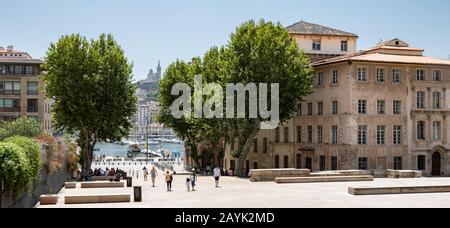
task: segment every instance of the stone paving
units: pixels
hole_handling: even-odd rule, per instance
[[[59,193],[60,199],[58,205],[48,206],[36,206],[40,208],[417,208],[429,207],[434,208],[450,208],[450,193],[413,194],[399,195],[353,196],[348,193],[348,187],[370,187],[395,186],[450,185],[450,178],[391,179],[376,179],[372,182],[323,183],[301,184],[286,184],[282,185],[271,182],[252,183],[247,179],[231,177],[222,177],[221,182],[221,188],[215,188],[213,177],[199,177],[197,192],[187,192],[185,185],[186,176],[174,176],[173,192],[167,192],[163,177],[159,176],[157,180],[158,187],[153,188],[150,181],[144,182],[142,178],[133,180],[133,184],[143,186],[143,202],[133,203],[67,205],[63,204],[64,195],[105,193],[103,194],[120,193],[128,193],[133,194],[133,188],[111,189],[64,189]]]

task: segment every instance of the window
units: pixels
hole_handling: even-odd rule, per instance
[[[297,154],[296,157],[296,167],[297,169],[301,169],[302,167],[302,156],[301,154]]]
[[[386,114],[386,101],[382,100],[378,100],[377,103],[377,112],[379,115],[383,115]]]
[[[358,144],[361,145],[367,145],[367,126],[365,125],[360,125],[362,126],[358,126]]]
[[[332,126],[332,132],[331,143],[333,144],[337,144],[338,142],[338,126]]]
[[[338,170],[338,158],[334,156],[332,156],[331,159],[331,170],[335,171]]]
[[[366,72],[366,68],[360,67],[362,68],[358,68],[358,81],[362,82],[366,82],[367,80]]]
[[[425,109],[425,105],[426,93],[422,91],[418,91],[417,94],[417,108],[420,109]]]
[[[379,125],[381,126],[377,126],[377,144],[380,145],[384,145],[386,144],[385,139],[386,132],[386,128],[387,127]]]
[[[318,115],[323,115],[323,102],[318,102]]]
[[[28,82],[27,87],[27,94],[30,95],[38,95],[38,82]]]
[[[420,155],[419,157],[418,155],[417,164],[417,169],[420,170],[426,170],[426,156],[422,155]]]
[[[275,143],[279,143],[280,141],[280,128],[278,128],[280,127],[276,128],[275,133]]]
[[[263,153],[267,153],[268,151],[268,140],[269,139],[265,138],[263,140]]]
[[[254,140],[254,153],[258,153],[258,140],[256,137]]]
[[[297,137],[297,143],[302,143],[302,128],[301,126],[297,126],[297,131],[296,129]]]
[[[317,75],[317,85],[320,86],[324,84],[324,77],[323,72],[319,72]]]
[[[367,114],[367,100],[359,100],[358,103],[358,113],[361,114]]]
[[[441,97],[441,93],[439,92],[433,92],[433,109],[440,109],[441,107],[441,101],[440,103]]]
[[[377,82],[380,83],[384,83],[385,81],[385,69],[381,68],[377,68]]]
[[[338,84],[339,78],[339,72],[337,70],[333,70],[332,73],[332,84]]]
[[[321,40],[313,40],[312,47],[312,49],[316,51],[320,51],[321,49]]]
[[[402,102],[397,100],[394,100],[393,103],[393,114],[396,115],[400,115],[402,112]]]
[[[419,68],[416,72],[416,80],[421,81],[425,81],[425,71],[420,69]]]
[[[0,112],[20,112],[20,99],[0,99]]]
[[[394,145],[398,145],[402,144],[402,126],[398,125],[397,125],[393,127],[393,143]]]
[[[323,142],[323,127],[321,126],[317,126],[317,142],[318,144],[322,144]]]
[[[11,95],[20,95],[21,93],[21,82],[17,82],[18,81],[14,82],[0,82],[0,94]]]
[[[320,163],[319,161],[320,165],[320,171],[325,171],[326,169],[326,157],[324,156],[320,156]]]
[[[394,69],[393,72],[393,83],[401,83],[401,70],[399,69]]]
[[[256,169],[254,170],[258,169],[258,164],[259,163],[255,162],[253,164],[253,169]]]
[[[289,143],[289,127],[285,127],[284,130],[284,143]]]
[[[25,67],[26,71],[25,69],[25,74],[28,75],[33,75],[34,73],[34,71],[33,66],[28,65],[28,66]]]
[[[32,113],[37,113],[38,111],[38,99],[28,99],[27,104],[27,112]]]
[[[14,68],[14,73],[18,75],[20,75],[24,74],[24,69],[22,65],[16,65]]]
[[[348,50],[348,41],[341,41],[341,51],[343,52],[347,52]]]
[[[418,121],[417,124],[417,139],[420,140],[424,140],[426,139],[425,134],[425,122],[423,121]]]
[[[278,169],[280,168],[280,159],[279,155],[276,155],[275,158],[275,162],[274,160],[275,164],[275,168]]]
[[[338,114],[339,110],[339,108],[338,101],[332,101],[332,114],[334,115]]]
[[[298,112],[298,116],[302,116],[302,103],[299,103],[297,109],[298,109],[297,112]]]
[[[289,157],[288,156],[284,156],[284,168],[289,168]]]
[[[0,65],[0,74],[6,74],[7,70],[6,71],[6,66],[4,65]]]
[[[313,115],[313,103],[308,103],[308,115],[311,116]]]
[[[439,121],[434,121],[433,124],[433,140],[440,140],[441,138],[441,122]]]
[[[308,126],[307,139],[308,140],[307,143],[311,144],[313,140],[313,135],[312,137],[313,132],[313,128],[312,126]]]
[[[366,157],[362,157],[364,158],[358,158],[358,166],[359,170],[367,170],[368,168],[368,158]]]
[[[441,71],[439,70],[433,70],[433,81],[441,81],[442,77],[441,79]]]
[[[402,157],[394,157],[394,170],[403,170],[403,162]]]

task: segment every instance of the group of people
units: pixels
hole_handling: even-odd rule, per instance
[[[89,175],[90,177],[95,176],[114,176],[118,173],[117,172],[115,168],[113,168],[111,170],[108,168],[105,169],[107,170],[104,170],[100,168],[99,169],[95,169],[93,172],[91,169]]]
[[[148,181],[148,175],[150,175],[152,182],[152,187],[157,187],[155,186],[156,178],[158,175],[158,173],[155,167],[151,167],[153,168],[149,171],[148,170],[145,166],[143,170],[144,174],[143,172],[144,177],[144,181]]]

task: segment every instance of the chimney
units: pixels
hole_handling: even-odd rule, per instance
[[[13,52],[14,51],[14,47],[11,45],[10,44],[7,48],[8,53],[9,52]]]
[[[0,47],[0,51],[5,51],[5,48],[1,46]]]

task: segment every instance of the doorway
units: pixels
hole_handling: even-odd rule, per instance
[[[441,154],[439,152],[435,152],[432,156],[432,176],[441,176]]]
[[[306,169],[308,169],[312,172],[313,171],[312,168],[312,158],[306,158]]]

